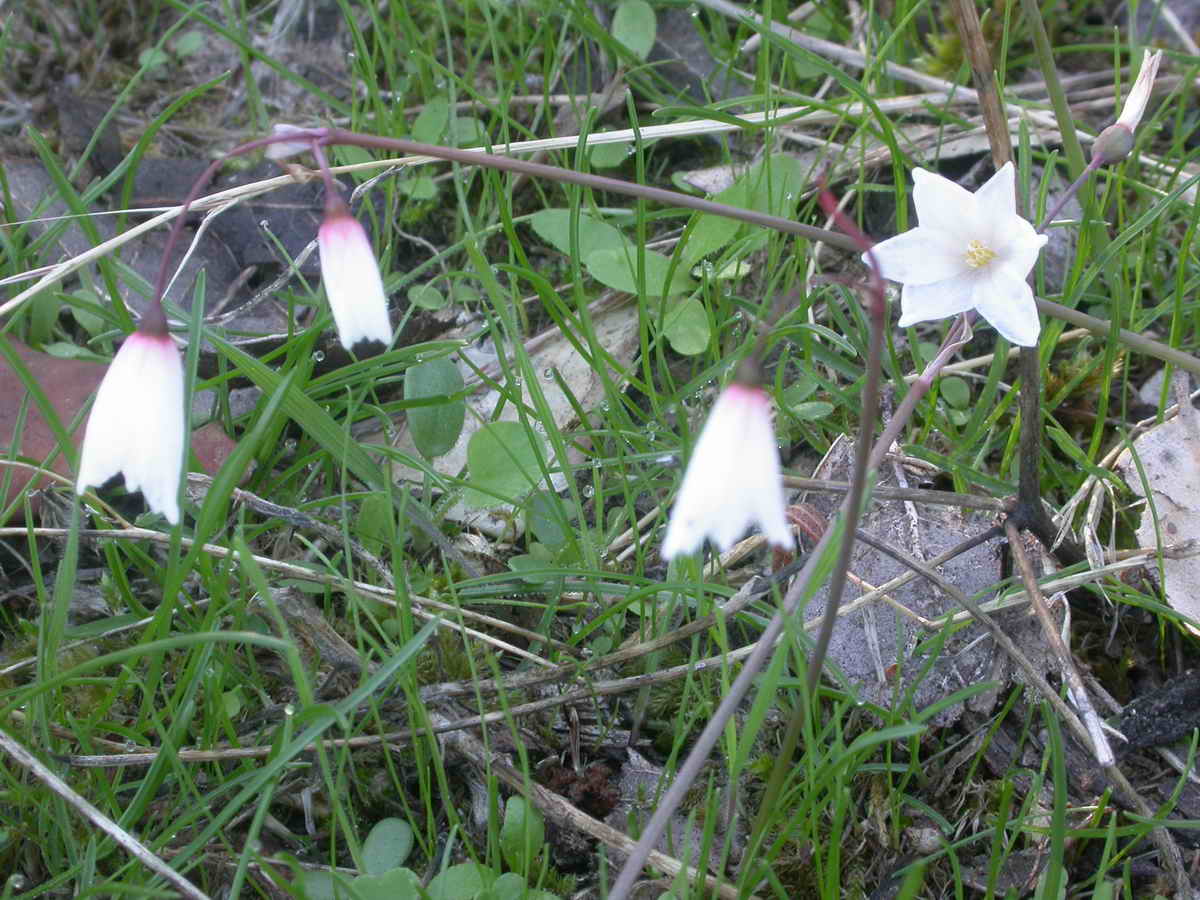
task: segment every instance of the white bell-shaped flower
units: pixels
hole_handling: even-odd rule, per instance
[[[83,441],[76,491],[81,494],[90,486],[99,487],[118,474],[123,474],[127,491],[140,491],[151,509],[164,515],[173,526],[180,518],[178,498],[182,474],[185,419],[183,406],[184,380],[181,356],[162,323],[162,330],[138,330],[128,337],[119,349],[101,383],[92,406]]]
[[[734,382],[720,394],[694,448],[671,514],[661,552],[665,560],[697,550],[707,537],[725,551],[752,526],[758,526],[773,545],[792,549],[795,541],[786,519],[780,461],[773,428],[771,400],[760,387]]]
[[[370,240],[361,224],[352,216],[346,203],[334,194],[327,196],[325,218],[317,233],[323,282],[342,345],[350,351],[361,341],[376,341],[390,346],[392,332],[382,280]]]

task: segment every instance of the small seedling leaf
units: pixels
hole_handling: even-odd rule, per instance
[[[617,250],[632,246],[622,233],[614,226],[586,214],[579,214],[578,219],[578,245],[581,259],[586,259],[589,254],[599,250]],[[547,209],[534,214],[530,221],[531,227],[540,238],[564,254],[569,254],[571,250],[570,234],[571,222],[571,209]]]
[[[956,376],[948,376],[940,380],[939,385],[940,394],[950,406],[960,410],[966,409],[970,401],[970,387],[964,379]]]
[[[409,302],[415,306],[428,310],[438,310],[447,305],[447,298],[436,287],[426,284],[414,286],[408,290],[407,295]]]
[[[822,419],[830,415],[834,411],[834,406],[828,402],[820,401],[812,401],[800,403],[791,408],[792,413],[797,419],[808,421]]]
[[[598,169],[612,168],[622,165],[629,156],[632,150],[631,145],[626,143],[607,143],[597,145],[591,148],[589,158],[591,166]]]
[[[703,304],[693,296],[678,303],[665,315],[664,331],[673,349],[684,356],[701,354],[708,346],[711,336],[710,324]]]
[[[412,177],[398,179],[395,183],[398,190],[403,194],[414,200],[420,201],[433,199],[437,194],[437,187],[432,177],[425,175],[420,175]]]
[[[557,496],[547,491],[539,491],[532,494],[527,501],[525,507],[528,528],[537,540],[551,549],[557,550],[565,544],[567,537],[564,528],[561,502]]]
[[[408,401],[441,398],[443,402],[431,405],[415,406],[407,409],[407,419],[414,444],[423,455],[431,459],[447,453],[457,443],[465,421],[465,400],[460,394],[465,389],[462,375],[452,360],[444,357],[418,364],[406,370],[404,395]]]
[[[436,97],[427,101],[424,107],[413,122],[412,127],[412,139],[419,142],[434,144],[439,142],[448,129],[449,125],[449,104],[447,99],[443,97]]]
[[[472,508],[486,508],[505,502],[516,502],[528,493],[542,478],[539,462],[541,455],[540,441],[519,422],[498,421],[484,425],[471,437],[468,448],[469,487],[463,501]]]
[[[598,250],[584,256],[584,263],[590,275],[603,284],[615,290],[634,294],[638,293],[637,264],[637,252],[631,248]],[[672,267],[671,260],[662,254],[647,250],[644,253],[645,277],[645,295],[649,297],[666,296],[689,293],[697,287],[684,265],[676,265],[669,284],[667,279]]]
[[[499,837],[502,854],[512,869],[522,873],[528,871],[534,859],[541,850],[544,840],[544,824],[541,814],[519,795],[514,795],[508,799]]]
[[[406,868],[393,868],[383,873],[359,875],[352,883],[357,900],[419,900],[419,881],[415,873]],[[367,850],[364,844],[364,855]]]
[[[176,55],[182,58],[190,56],[202,50],[209,41],[204,31],[193,29],[180,34],[172,43],[172,48]]]
[[[440,873],[431,880],[426,890],[429,900],[473,900],[495,877],[494,871],[472,861],[451,866]]]
[[[645,60],[654,44],[657,24],[653,8],[644,0],[622,0],[615,13],[612,22],[612,36],[640,60]]]
[[[362,846],[362,862],[364,870],[368,875],[380,875],[400,867],[408,857],[413,845],[413,829],[407,821],[393,816],[381,820],[372,828]]]

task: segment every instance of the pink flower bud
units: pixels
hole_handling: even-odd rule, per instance
[[[370,241],[363,227],[351,214],[345,202],[331,193],[326,200],[326,214],[318,234],[322,279],[343,347],[350,351],[361,341],[377,341],[388,346],[393,338],[382,280]]]

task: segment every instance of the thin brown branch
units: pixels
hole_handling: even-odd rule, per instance
[[[994,166],[997,170],[1012,159],[1011,137],[1007,118],[996,84],[991,54],[981,28],[981,24],[974,0],[952,0],[956,21],[962,40],[962,44],[972,69],[972,79],[979,96],[979,101],[991,149]]]

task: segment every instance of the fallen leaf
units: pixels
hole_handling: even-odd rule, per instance
[[[27,390],[25,382],[4,357],[0,357],[0,450],[7,456],[42,463],[48,460],[48,469],[72,479],[75,471],[64,455],[55,430]],[[39,352],[10,337],[0,336],[20,360],[31,377],[41,388],[62,427],[66,430],[89,402],[105,373],[106,365],[86,360],[60,358]],[[214,476],[237,444],[213,422],[193,432],[192,446],[204,472]],[[23,467],[4,467],[9,475],[3,501],[6,506],[23,491],[45,485],[48,480]],[[76,454],[82,441],[83,428],[82,422],[70,433]],[[15,450],[13,446],[19,424],[20,429]],[[20,417],[24,405],[24,422]]]
[[[951,633],[922,624],[962,610],[954,600],[920,577],[888,593],[895,605],[880,598],[855,609],[857,597],[909,571],[903,563],[859,540],[855,547],[841,609],[829,648],[829,659],[855,688],[860,699],[885,706],[907,701],[920,710],[969,685],[997,679],[995,646],[983,627],[973,622]],[[872,502],[861,520],[860,530],[919,559],[930,559],[993,523],[989,514],[939,505],[884,500]],[[998,538],[976,547],[938,567],[939,573],[968,596],[976,595],[999,581]],[[1044,642],[1034,620],[1022,608],[993,615],[1039,667],[1044,662]],[[840,438],[815,473],[815,478],[848,479],[854,442]],[[842,495],[814,492],[803,498],[808,517],[818,510],[827,523],[833,519]],[[823,587],[810,601],[804,613],[810,632],[824,612],[828,592]],[[951,724],[962,714],[962,702],[942,710],[930,721],[939,726]],[[899,486],[892,464],[882,468],[881,485]],[[941,648],[936,641],[940,632],[950,633]]]
[[[1191,415],[1181,415],[1152,428],[1134,442],[1131,449],[1118,458],[1114,469],[1137,496],[1146,499],[1146,504],[1137,533],[1138,544],[1149,547],[1177,545],[1192,541],[1200,542],[1200,430],[1193,411]],[[1200,581],[1200,556],[1174,558],[1167,556],[1162,561],[1163,590],[1169,605],[1196,623],[1200,623],[1200,594],[1195,590]],[[1188,624],[1193,633],[1200,634],[1200,626]]]

